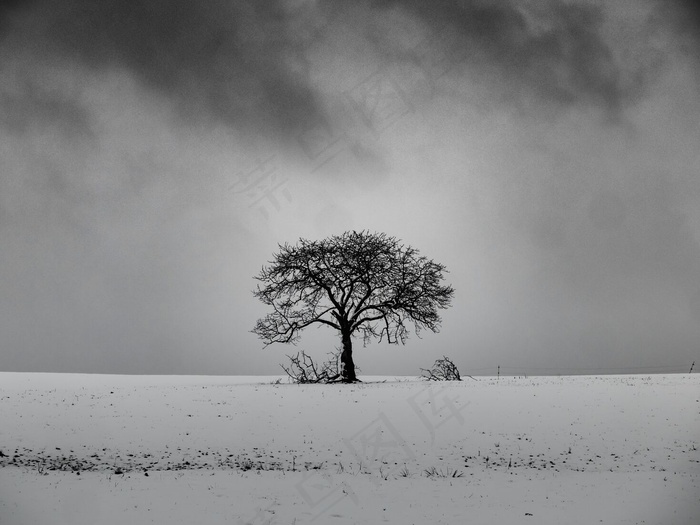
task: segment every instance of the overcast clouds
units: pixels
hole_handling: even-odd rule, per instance
[[[413,374],[446,353],[464,373],[494,366],[540,368],[690,367],[700,350],[700,15],[691,2],[669,1],[315,1],[239,2],[34,0],[1,4],[0,20],[0,370],[73,372],[273,374],[292,348],[263,346],[249,331],[265,310],[252,297],[253,277],[281,243],[365,228],[395,235],[448,267],[456,294],[453,308],[444,313],[441,334],[412,337],[405,348],[357,344],[355,359],[363,374]],[[319,357],[339,344],[329,330],[311,330],[298,345]]]

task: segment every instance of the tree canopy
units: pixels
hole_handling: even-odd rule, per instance
[[[272,312],[258,320],[253,331],[268,345],[274,343],[297,343],[303,329],[313,324],[326,325],[340,332],[343,345],[341,360],[345,367],[344,380],[355,380],[352,356],[352,335],[361,334],[365,343],[374,338],[391,343],[405,343],[412,325],[417,335],[425,328],[437,333],[441,321],[438,310],[449,307],[454,294],[453,287],[442,284],[446,267],[422,256],[417,250],[386,234],[352,231],[318,241],[300,239],[296,245],[279,245],[279,251],[255,279],[261,282],[253,293],[261,301],[272,308]]]

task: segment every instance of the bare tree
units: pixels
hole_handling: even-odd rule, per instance
[[[267,346],[273,343],[297,343],[303,329],[313,324],[326,325],[338,331],[342,342],[341,373],[343,382],[357,381],[352,353],[352,338],[361,333],[365,344],[373,338],[393,344],[405,343],[409,333],[407,324],[411,324],[418,335],[423,328],[438,333],[441,320],[437,312],[450,306],[454,291],[451,286],[442,284],[445,267],[419,255],[419,251],[386,234],[354,231],[316,241],[300,239],[297,245],[279,245],[279,251],[255,279],[263,283],[252,293],[273,311],[257,322],[253,330]]]
[[[461,381],[461,377],[457,367],[448,357],[444,356],[436,361],[431,369],[421,369],[423,373],[423,377],[428,380],[441,381]]]
[[[293,383],[303,384],[312,383],[330,383],[342,381],[342,371],[340,358],[341,352],[339,348],[334,352],[329,352],[329,356],[328,360],[322,363],[315,362],[311,356],[302,351],[297,353],[296,356],[286,355],[290,362],[288,366],[280,365],[287,374]]]

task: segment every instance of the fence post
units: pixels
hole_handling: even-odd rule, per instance
[[[498,365],[497,380],[500,380],[500,365]]]

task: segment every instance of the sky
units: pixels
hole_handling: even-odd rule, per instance
[[[307,329],[297,347],[263,344],[250,330],[267,309],[252,296],[256,275],[282,244],[364,229],[393,235],[448,268],[447,280],[456,290],[452,308],[443,312],[440,332],[412,336],[403,347],[356,342],[354,356],[360,374],[415,375],[442,356],[451,357],[463,374],[538,373],[686,372],[700,355],[700,10],[681,0],[521,0],[397,0],[143,1],[33,0],[0,3],[0,371],[144,374],[278,374],[288,354],[304,350],[321,361],[341,343],[331,329]]]

